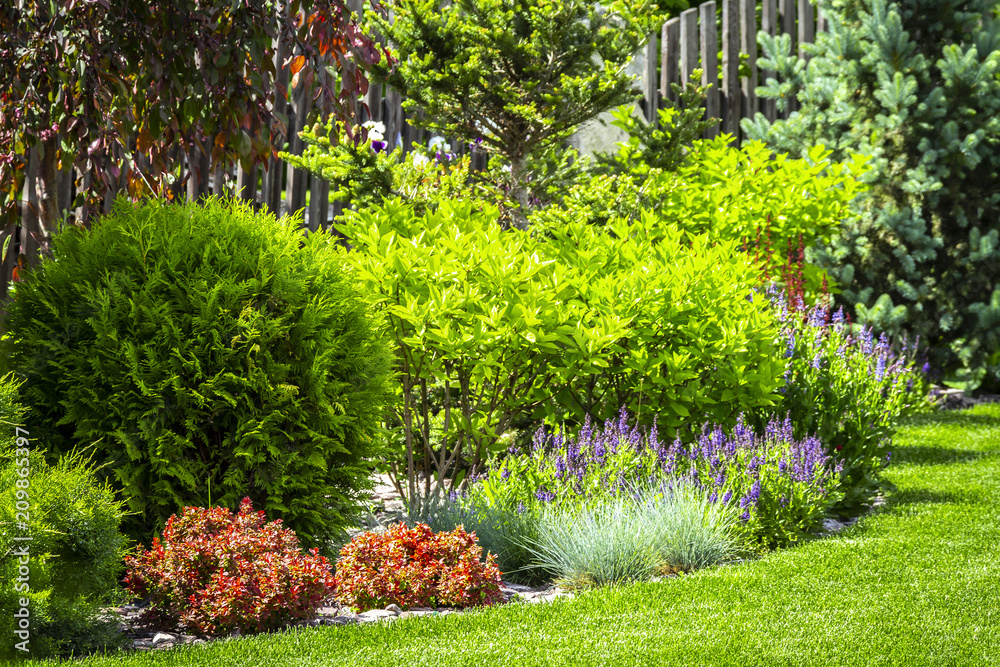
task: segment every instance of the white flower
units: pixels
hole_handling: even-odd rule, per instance
[[[368,138],[372,141],[384,141],[385,125],[381,122],[367,121],[362,126],[368,129]]]
[[[437,147],[447,147],[447,143],[445,138],[436,135],[431,138],[428,143],[428,147],[433,150]]]
[[[430,162],[429,158],[422,154],[418,153],[411,153],[412,157],[413,164],[416,166],[424,166]]]

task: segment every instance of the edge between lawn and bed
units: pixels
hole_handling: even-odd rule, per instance
[[[997,603],[1000,534],[1000,404],[982,404],[969,410],[943,412],[906,419],[896,438],[886,503],[841,532],[744,563],[711,568],[668,580],[595,590],[541,605],[515,604],[434,618],[405,618],[388,623],[290,630],[282,633],[231,639],[163,651],[90,657],[79,664],[89,667],[163,665],[479,665],[726,665],[984,665],[1000,659],[1000,607]]]

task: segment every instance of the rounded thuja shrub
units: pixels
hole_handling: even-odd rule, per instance
[[[122,200],[89,231],[70,227],[54,238],[53,254],[27,275],[8,311],[6,346],[14,369],[27,380],[22,391],[33,433],[43,437],[51,457],[96,442],[96,458],[135,513],[122,525],[131,538],[147,542],[171,515],[188,506],[236,506],[244,496],[295,531],[307,547],[322,546],[346,525],[362,492],[369,487],[369,460],[378,453],[377,426],[387,394],[389,352],[355,289],[343,271],[337,250],[327,235],[305,236],[297,220],[258,213],[246,205],[211,199],[200,204],[130,203]]]

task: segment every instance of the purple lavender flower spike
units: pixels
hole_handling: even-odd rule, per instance
[[[817,304],[809,313],[809,325],[813,327],[822,327],[826,323],[827,311],[822,305]]]
[[[758,479],[751,487],[748,496],[751,504],[755,505],[759,500],[761,489],[761,485]]]
[[[501,472],[500,476],[502,480],[506,480],[510,477],[511,473],[508,467],[505,465]]]
[[[536,492],[535,496],[539,501],[544,502],[551,502],[555,500],[555,494],[549,491],[545,485],[541,485]]]
[[[879,354],[876,362],[875,377],[876,381],[881,381],[885,375],[886,371],[886,356],[883,354]]]
[[[726,479],[726,475],[724,470],[720,470],[718,474],[715,479],[715,487],[721,488],[725,485]]]
[[[536,431],[533,437],[532,452],[533,454],[543,449],[548,438],[544,426],[540,426]]]
[[[721,500],[723,504],[727,504],[731,501],[732,497],[733,494],[731,489],[726,491]]]
[[[873,333],[870,328],[863,328],[861,335],[861,340],[862,350],[865,355],[871,355],[873,351],[874,340]]]
[[[821,370],[822,366],[822,360],[823,354],[822,350],[816,352],[811,364],[812,368],[816,370]]]
[[[708,498],[708,502],[714,504],[718,501],[718,496],[716,491],[712,491]]]
[[[794,330],[789,330],[787,338],[787,346],[785,354],[785,358],[790,358],[794,355],[795,345],[795,334]]]
[[[526,512],[526,508],[523,502],[519,502],[516,510],[518,514],[523,514]]]

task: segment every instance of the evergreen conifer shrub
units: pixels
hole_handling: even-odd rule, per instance
[[[53,253],[20,286],[7,318],[8,350],[13,366],[26,381],[23,393],[31,422],[54,457],[79,445],[96,444],[96,458],[136,513],[124,524],[130,537],[147,542],[169,516],[187,506],[235,506],[244,496],[297,532],[305,546],[321,545],[347,523],[360,493],[368,486],[368,460],[378,452],[376,429],[387,391],[388,353],[369,314],[343,270],[335,249],[326,234],[304,237],[296,220],[260,214],[243,204],[209,200],[201,204],[172,205],[155,201],[137,205],[121,201],[90,230],[68,229],[55,238]]]
[[[1000,70],[1000,21],[995,0],[829,0],[821,4],[829,29],[820,34],[807,62],[792,55],[788,37],[758,36],[767,58],[760,65],[778,73],[758,94],[776,99],[779,108],[796,96],[801,110],[770,125],[762,115],[742,123],[747,136],[764,141],[777,150],[803,156],[812,145],[823,143],[839,161],[856,152],[872,156],[871,190],[857,200],[862,216],[846,224],[820,258],[843,288],[842,299],[855,310],[858,321],[884,331],[908,330],[932,348],[934,365],[953,371],[970,371],[987,384],[1000,385]]]
[[[118,584],[127,540],[118,529],[125,509],[107,484],[98,482],[91,462],[79,451],[60,458],[53,466],[46,463],[41,441],[33,435],[34,424],[24,422],[19,397],[22,387],[9,374],[0,379],[0,637],[0,663],[29,658],[79,656],[98,651],[115,649],[127,642],[116,618],[101,614],[101,607],[121,601],[122,592]]]

